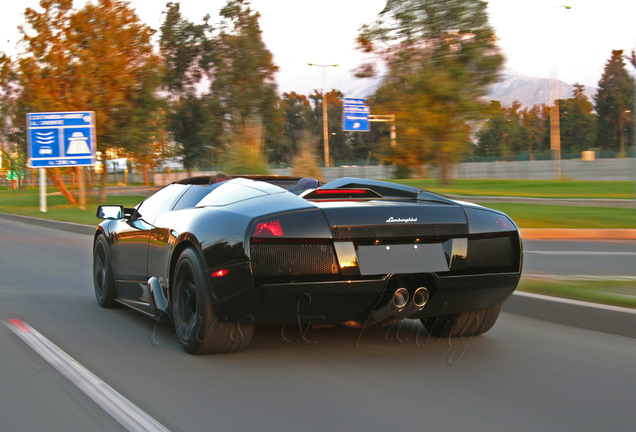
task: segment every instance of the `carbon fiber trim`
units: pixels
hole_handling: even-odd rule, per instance
[[[337,226],[331,228],[332,235],[335,240],[378,239],[416,238],[458,236],[468,235],[468,225],[464,224],[401,224],[399,225],[373,225],[351,226]]]

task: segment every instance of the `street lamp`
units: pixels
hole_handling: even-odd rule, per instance
[[[556,64],[557,62],[555,57],[553,60],[554,64],[553,69],[550,74],[548,95],[549,93],[550,119],[550,136],[551,150],[554,160],[555,177],[559,180],[561,179],[561,139],[560,128],[559,87]],[[555,8],[561,8],[567,10],[572,9],[572,6],[555,6]],[[556,56],[555,43],[552,43],[554,53],[552,55]],[[554,41],[555,37],[553,36],[552,40]]]
[[[322,95],[323,117],[323,131],[324,149],[324,153],[325,167],[329,167],[329,147],[328,124],[327,104],[326,97],[326,76],[325,69],[328,67],[334,67],[338,66],[337,64],[323,65],[308,63],[308,65],[312,66],[316,66],[322,68]]]

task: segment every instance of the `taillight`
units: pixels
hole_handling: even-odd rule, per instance
[[[283,227],[278,219],[274,219],[257,223],[254,229],[253,233],[253,237],[284,237]]]

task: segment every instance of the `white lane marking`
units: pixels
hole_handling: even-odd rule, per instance
[[[521,277],[532,278],[548,279],[563,280],[579,280],[602,281],[626,281],[624,282],[636,281],[636,276],[607,275],[565,275],[543,274],[529,274],[523,273]]]
[[[636,252],[618,252],[582,251],[537,251],[523,250],[524,254],[528,254],[555,255],[562,255],[585,256],[636,256]]]
[[[154,419],[76,361],[38,332],[27,324],[19,320],[12,319],[5,323],[13,332],[50,364],[61,373],[116,420],[129,431],[134,432],[144,431],[153,432],[169,432],[169,430]]]
[[[517,296],[537,299],[560,303],[583,306],[591,308],[608,310],[636,316],[636,310],[628,308],[608,305],[577,300],[567,299],[557,297],[549,296],[526,292],[515,291],[513,295]]]

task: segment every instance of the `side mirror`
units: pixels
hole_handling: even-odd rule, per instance
[[[124,207],[120,205],[101,205],[97,207],[96,216],[98,219],[116,220],[124,219]]]

